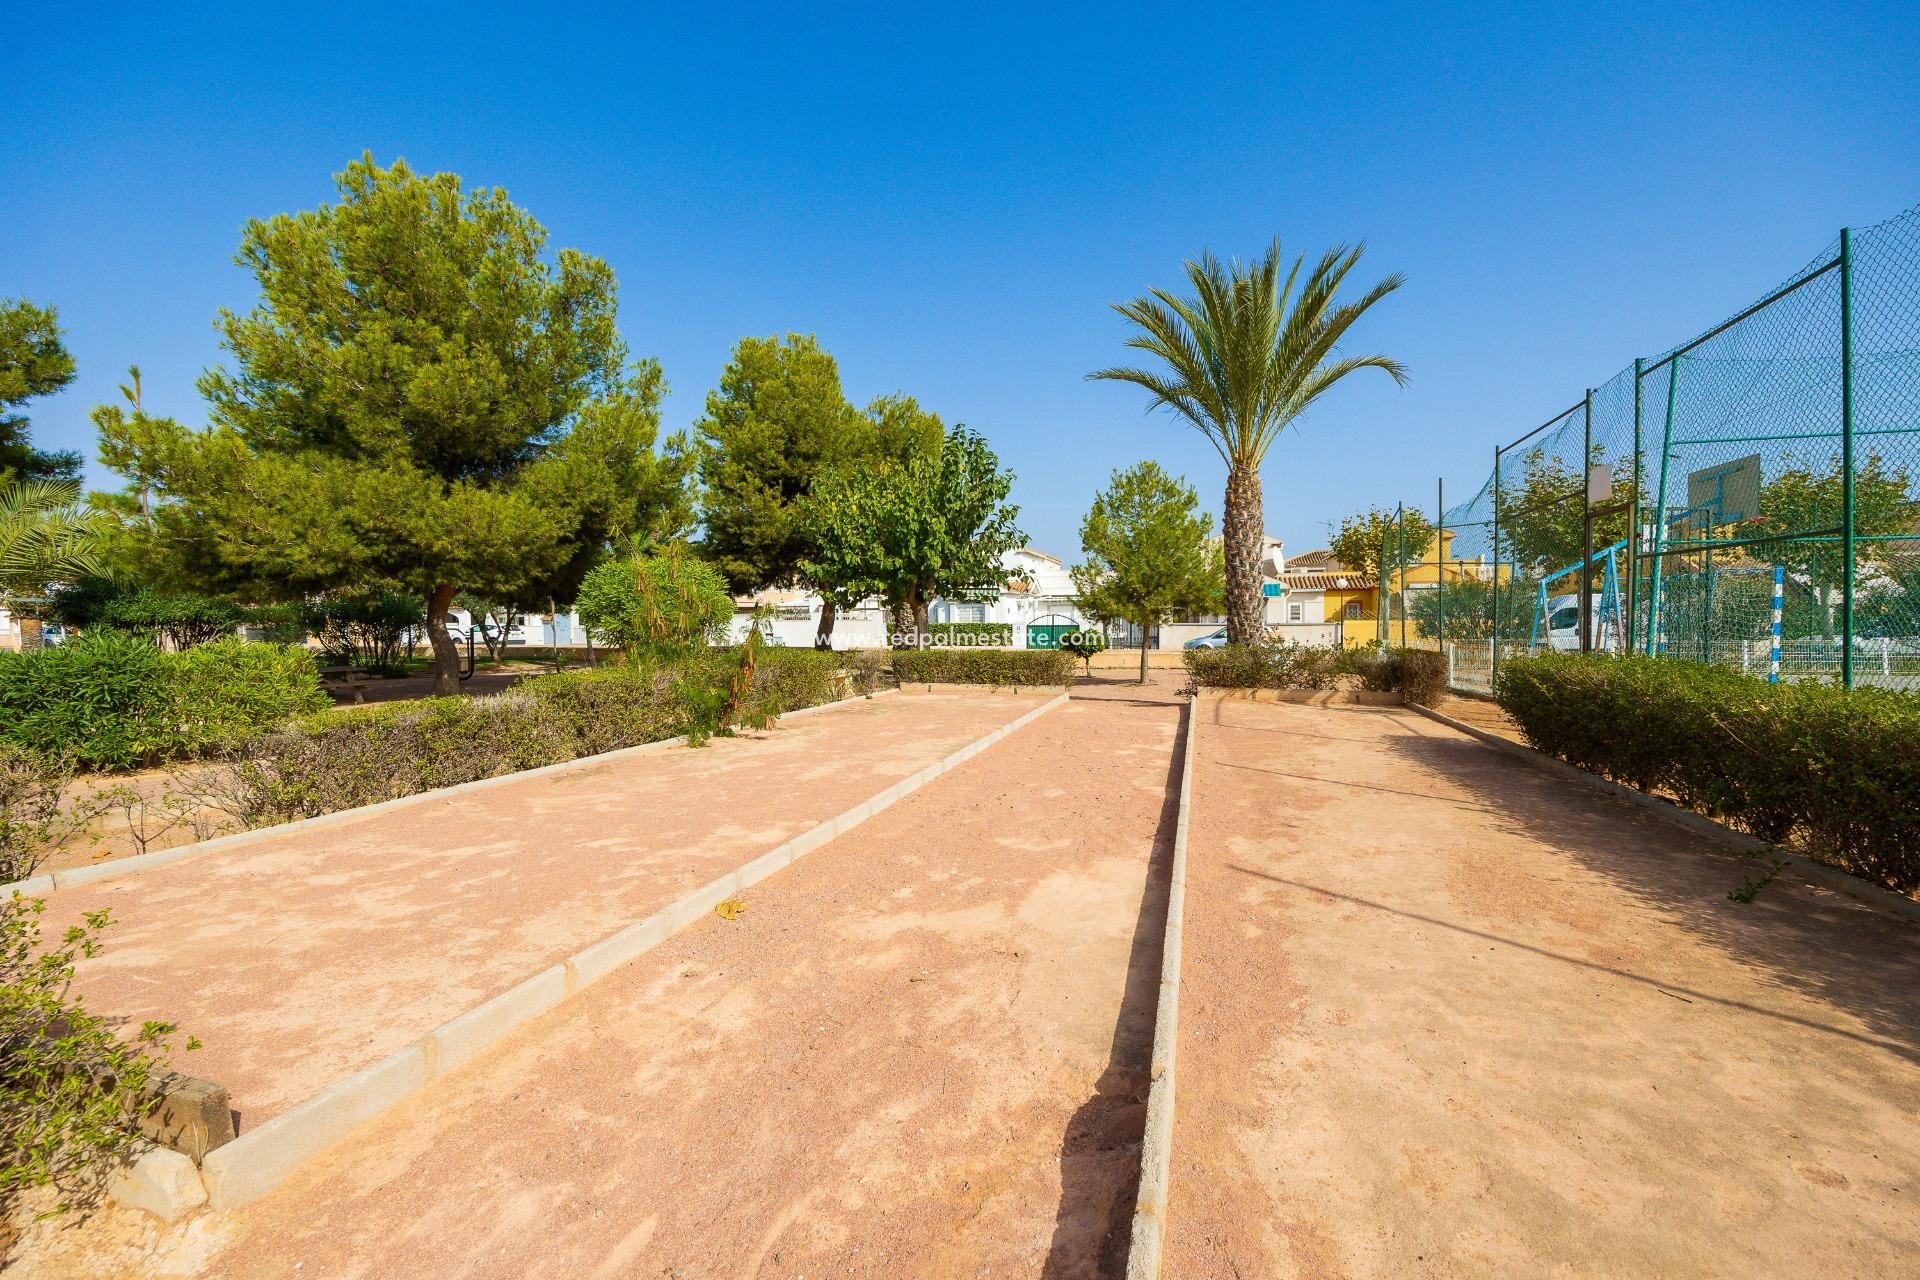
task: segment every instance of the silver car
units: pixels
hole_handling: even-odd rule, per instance
[[[1218,649],[1224,647],[1228,644],[1226,627],[1222,626],[1214,632],[1196,637],[1186,642],[1183,648],[1188,650],[1203,649]]]

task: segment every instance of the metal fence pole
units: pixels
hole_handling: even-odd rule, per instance
[[[1400,581],[1397,592],[1400,606],[1400,627],[1401,649],[1407,648],[1408,628],[1408,605],[1407,582],[1409,571],[1409,563],[1406,555],[1405,530],[1405,509],[1402,503],[1399,509],[1398,539],[1396,556]]]
[[[1447,551],[1444,520],[1444,477],[1437,478],[1435,536],[1437,591],[1436,647],[1444,651],[1446,646],[1445,596]]]
[[[1639,516],[1642,487],[1642,391],[1641,387],[1643,358],[1635,358],[1634,365],[1633,425],[1633,468],[1628,531],[1628,553],[1629,575],[1627,587],[1627,619],[1625,653],[1634,653],[1637,627],[1638,581],[1637,563],[1640,544]]]
[[[1583,512],[1582,531],[1582,560],[1579,583],[1580,653],[1590,653],[1592,645],[1592,576],[1591,572],[1593,553],[1592,499],[1589,474],[1592,463],[1592,391],[1590,387],[1586,393],[1584,403],[1582,466],[1579,471]]]
[[[1666,534],[1665,497],[1672,430],[1677,394],[1677,378],[1681,357],[1675,356],[1669,361],[1669,384],[1658,473],[1658,490],[1654,498],[1655,522],[1649,595],[1649,620],[1647,629],[1646,654],[1654,657],[1663,639],[1659,616],[1663,570],[1662,555]]]
[[[1493,572],[1492,578],[1489,690],[1497,693],[1498,654],[1500,634],[1500,601],[1501,597],[1499,528],[1500,506],[1500,474],[1501,450],[1497,445],[1494,450],[1492,539],[1491,548]]]
[[[1841,371],[1843,551],[1844,570],[1842,608],[1842,683],[1847,688],[1853,688],[1853,642],[1856,568],[1855,561],[1855,507],[1853,449],[1853,396],[1851,288],[1852,267],[1849,229],[1842,227],[1840,238]]]

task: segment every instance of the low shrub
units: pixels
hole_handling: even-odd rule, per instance
[[[958,683],[1025,687],[1070,686],[1074,677],[1074,656],[1061,650],[938,649],[915,651],[899,651],[892,654],[892,672],[901,684],[938,683]]]
[[[1334,687],[1340,676],[1353,670],[1348,652],[1339,649],[1285,644],[1230,645],[1217,649],[1188,649],[1182,659],[1196,686],[1213,688],[1326,690]]]
[[[63,1194],[61,1209],[96,1198],[106,1179],[140,1141],[139,1120],[161,1100],[153,1086],[177,1029],[168,1023],[150,1022],[123,1033],[114,1020],[90,1013],[71,991],[76,959],[97,954],[100,932],[110,923],[107,911],[93,912],[52,940],[43,933],[40,919],[45,901],[14,893],[0,900],[0,1231],[11,1217],[17,1197],[26,1189],[52,1185]]]
[[[427,620],[423,602],[418,598],[391,591],[310,601],[289,610],[264,608],[255,614],[271,638],[292,640],[292,630],[312,635],[319,641],[324,661],[329,665],[343,665],[389,675],[405,674],[403,651],[408,633],[426,627]]]
[[[62,645],[19,653],[0,652],[0,738],[46,756],[68,757],[87,768],[116,769],[202,754],[328,704],[310,656],[304,650],[225,639],[178,652],[164,652],[142,637],[111,630],[96,630]]]
[[[1010,623],[986,622],[952,622],[931,624],[928,631],[931,644],[937,647],[971,646],[975,647],[1012,646],[1014,626]]]
[[[1348,667],[1359,678],[1363,689],[1376,692],[1399,692],[1408,703],[1434,707],[1448,691],[1448,667],[1445,655],[1435,651],[1412,649],[1360,649],[1349,651]]]
[[[0,885],[32,877],[47,853],[93,817],[95,811],[61,805],[64,792],[73,775],[72,765],[66,758],[45,756],[6,742],[0,742]]]
[[[249,828],[291,821],[688,734],[696,740],[714,732],[740,668],[736,650],[696,652],[669,666],[614,665],[535,677],[498,696],[427,699],[314,716],[254,740],[230,754],[223,806]],[[774,715],[872,689],[873,683],[845,665],[842,654],[765,647],[758,652],[751,681],[735,712],[736,723],[761,724]]]
[[[1496,697],[1537,749],[1637,789],[1666,793],[1684,805],[1769,840],[1793,841],[1817,858],[1904,893],[1920,889],[1920,731],[1920,699],[1894,691],[1813,684],[1772,684],[1722,668],[1656,658],[1545,654],[1503,662]]]

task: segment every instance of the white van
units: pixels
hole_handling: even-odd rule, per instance
[[[1545,630],[1547,647],[1554,652],[1577,652],[1581,649],[1579,620],[1580,598],[1576,592],[1552,597],[1548,602]],[[1602,625],[1600,595],[1596,592],[1592,600],[1592,650],[1598,652],[1612,652],[1614,634]]]

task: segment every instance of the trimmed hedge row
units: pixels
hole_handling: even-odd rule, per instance
[[[1408,702],[1432,707],[1448,690],[1447,658],[1439,652],[1413,649],[1339,649],[1283,643],[1186,650],[1182,661],[1197,685],[1212,688],[1325,690],[1335,688],[1341,676],[1357,676],[1364,689],[1379,692],[1401,692]]]
[[[1899,692],[1804,683],[1772,684],[1722,668],[1665,659],[1544,653],[1503,662],[1496,697],[1536,748],[1620,783],[1674,797],[1679,803],[1770,841],[1793,841],[1815,857],[1905,894],[1920,887],[1920,699]]]
[[[900,684],[959,683],[1022,687],[1071,686],[1075,673],[1075,656],[1060,650],[1003,650],[965,648],[946,650],[897,651],[892,656],[892,672]]]
[[[302,649],[226,638],[179,652],[163,652],[143,637],[102,629],[57,646],[22,652],[0,651],[0,738],[42,755],[67,757],[87,768],[116,769],[200,755],[329,705],[311,657]]]
[[[231,785],[222,803],[249,828],[300,819],[711,729],[696,722],[703,701],[689,697],[690,688],[723,688],[734,669],[726,651],[710,651],[675,665],[649,669],[620,665],[534,677],[497,696],[426,699],[313,717],[235,749]],[[845,668],[836,654],[797,650],[761,650],[751,689],[752,713],[779,714],[873,689],[871,673]]]

